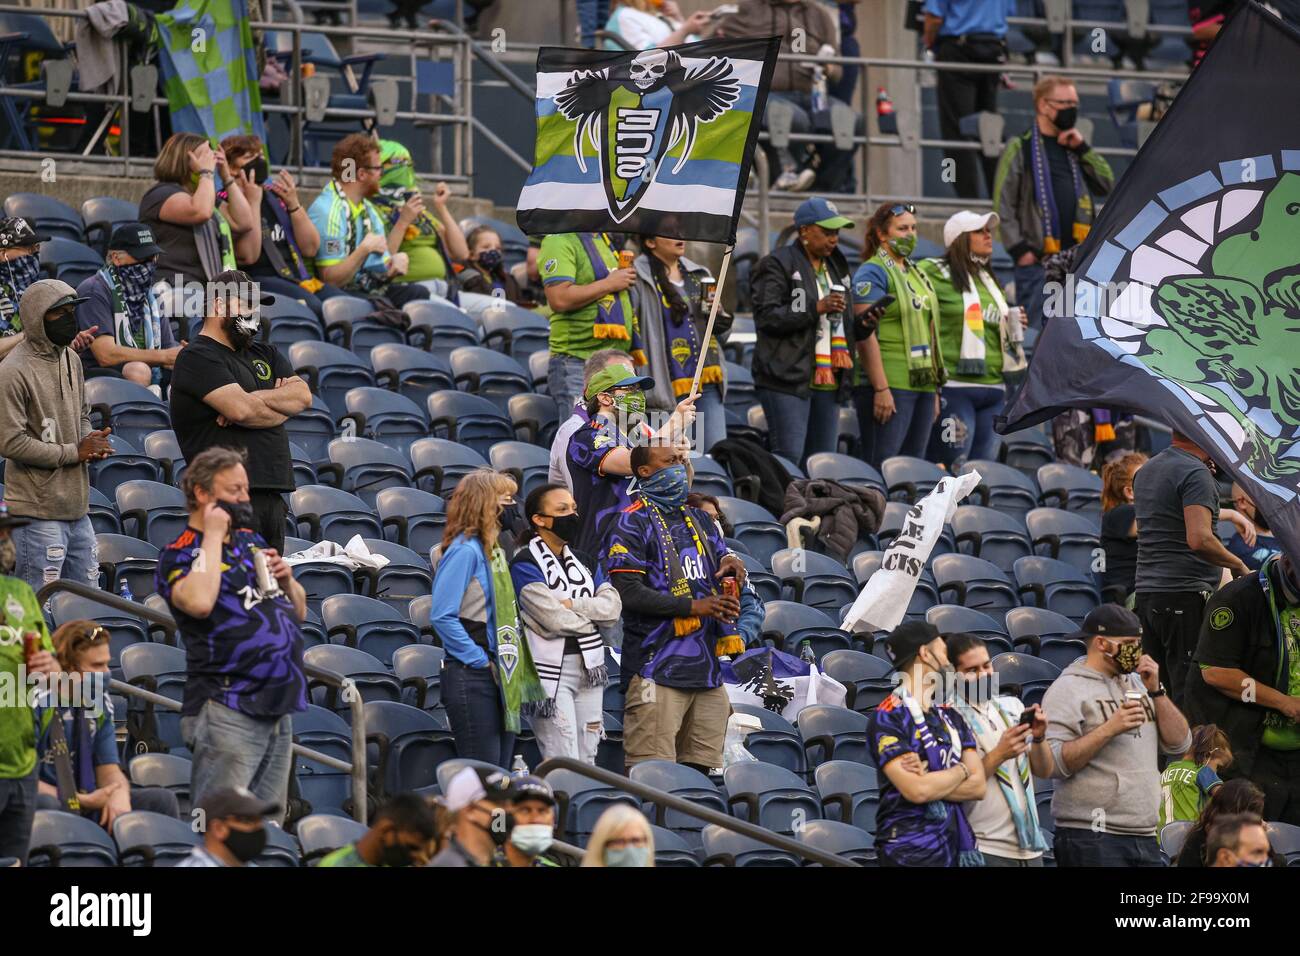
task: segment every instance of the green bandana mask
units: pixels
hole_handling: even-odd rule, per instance
[[[644,391],[638,390],[615,397],[614,403],[616,408],[626,416],[635,414],[642,415],[646,409],[646,396]]]
[[[916,238],[914,234],[902,237],[889,239],[889,245],[893,252],[899,256],[905,258],[909,257],[914,250],[916,245]]]

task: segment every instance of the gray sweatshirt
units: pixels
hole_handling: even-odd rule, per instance
[[[1157,761],[1158,748],[1169,754],[1183,754],[1191,745],[1191,736],[1174,748],[1161,748],[1153,703],[1136,673],[1109,677],[1091,668],[1081,659],[1068,666],[1046,692],[1042,705],[1049,721],[1047,739],[1053,754],[1058,781],[1051,806],[1057,827],[1098,830],[1115,835],[1156,836],[1161,785]],[[1065,770],[1060,751],[1065,743],[1079,739],[1103,724],[1124,703],[1127,692],[1140,692],[1147,719],[1136,731],[1126,731],[1108,741],[1086,765],[1071,774]]]
[[[4,494],[11,514],[39,519],[66,521],[78,520],[88,514],[89,482],[87,465],[79,461],[78,444],[92,429],[87,405],[82,361],[70,348],[53,346],[45,334],[44,318],[51,305],[76,292],[64,282],[47,279],[32,284],[23,294],[19,310],[25,337],[0,363],[0,457],[6,459]]]

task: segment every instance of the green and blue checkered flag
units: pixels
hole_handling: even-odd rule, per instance
[[[537,61],[537,133],[534,166],[517,203],[518,225],[527,234],[612,231],[732,244],[780,43],[778,37],[707,41],[630,53],[543,47]]]
[[[247,0],[182,0],[172,11],[158,15],[160,63],[173,131],[197,133],[215,142],[234,134],[253,134],[266,139]]]

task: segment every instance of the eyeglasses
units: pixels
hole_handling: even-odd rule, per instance
[[[360,169],[368,171],[382,171],[383,167],[382,165],[364,165],[359,167]]]
[[[1062,100],[1053,98],[1049,98],[1045,101],[1058,108],[1079,107],[1079,100]]]

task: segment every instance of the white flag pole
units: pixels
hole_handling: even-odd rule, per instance
[[[729,245],[724,254],[716,283],[708,320],[700,349],[700,353],[694,376],[690,396],[697,397],[700,393],[700,381],[712,338],[716,319],[720,306],[722,291],[735,245]]]

